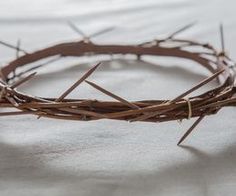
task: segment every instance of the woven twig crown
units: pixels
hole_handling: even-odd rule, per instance
[[[172,34],[165,39],[158,40],[158,39],[136,45],[99,45],[92,42],[87,36],[81,41],[58,44],[35,52],[29,53],[17,46],[16,47],[4,42],[0,42],[6,46],[13,48],[25,54],[18,57],[2,68],[0,74],[0,107],[14,108],[18,111],[1,112],[0,116],[28,114],[33,114],[39,117],[44,117],[71,120],[88,120],[111,119],[124,120],[132,122],[137,121],[158,122],[187,119],[195,117],[199,117],[195,122],[181,139],[179,143],[186,137],[205,116],[215,114],[222,108],[226,106],[235,106],[236,98],[234,95],[236,91],[234,83],[235,81],[235,63],[224,53],[223,30],[221,26],[222,44],[222,51],[218,52],[215,48],[208,44],[204,44],[194,41],[174,38],[176,35],[192,25],[187,25]],[[17,87],[29,80],[35,75],[35,70],[45,64],[37,65],[33,67],[27,68],[30,64],[49,57],[55,56],[55,60],[68,56],[85,56],[103,54],[109,55],[118,54],[134,54],[139,60],[143,55],[168,56],[183,58],[193,60],[210,71],[212,75],[199,83],[192,88],[170,100],[140,100],[131,102],[117,95],[90,81],[86,80],[96,69],[100,64],[95,65],[59,97],[55,98],[38,97],[25,94],[21,92],[17,91]],[[105,101],[93,99],[66,99],[68,95],[83,82],[86,82],[97,90],[113,98],[115,101]],[[211,81],[217,77],[221,82],[219,86],[204,93],[190,98],[189,94]],[[79,31],[74,25],[70,23],[71,28]],[[25,71],[22,71],[21,67],[25,67]]]

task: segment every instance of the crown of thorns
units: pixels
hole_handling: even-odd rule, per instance
[[[100,45],[93,43],[90,38],[87,36],[73,24],[68,24],[77,32],[85,37],[80,41],[59,44],[30,53],[20,48],[19,41],[16,47],[0,40],[0,43],[16,50],[17,54],[17,58],[1,68],[0,75],[0,108],[14,108],[17,110],[0,112],[0,116],[32,114],[41,117],[71,120],[80,120],[84,121],[104,119],[108,119],[125,120],[131,122],[137,121],[158,122],[187,119],[198,117],[197,119],[178,142],[179,145],[193,130],[197,125],[205,116],[215,114],[222,108],[226,106],[235,106],[236,102],[236,98],[234,95],[236,91],[235,84],[235,64],[224,51],[223,27],[220,25],[222,51],[218,51],[209,44],[204,44],[186,39],[178,39],[174,37],[181,32],[192,26],[192,24],[187,25],[173,33],[164,39],[157,39],[136,45]],[[193,60],[210,71],[213,74],[190,89],[170,100],[143,100],[131,102],[117,95],[90,81],[86,80],[95,70],[100,64],[95,65],[90,69],[77,81],[65,91],[62,95],[57,98],[49,98],[32,96],[18,91],[17,87],[29,80],[37,73],[34,70],[51,62],[67,56],[84,56],[88,55],[109,54],[131,54],[136,55],[139,60],[143,55],[168,56],[183,58]],[[68,95],[83,82],[86,82],[97,90],[113,98],[115,101],[105,101],[93,99],[66,99]],[[190,97],[189,94],[213,80],[214,79],[221,81],[219,86],[197,96]],[[46,63],[37,65],[35,62],[52,56],[56,58]],[[111,29],[106,29],[94,35],[106,32]],[[28,67],[34,62],[34,66]],[[19,56],[20,51],[23,55]],[[18,69],[24,67],[24,70]]]

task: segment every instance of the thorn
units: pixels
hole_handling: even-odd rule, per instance
[[[69,27],[73,30],[78,34],[82,36],[84,41],[90,42],[90,37],[88,36],[80,29],[73,23],[70,21],[66,22],[68,23]]]
[[[220,27],[220,33],[221,45],[222,53],[226,52],[225,51],[225,47],[224,36],[223,24],[221,22]]]
[[[193,87],[189,90],[183,93],[172,100],[169,102],[175,102],[179,100],[189,94],[196,90],[202,86],[208,83],[218,76],[226,70],[224,69],[221,70],[215,73],[211,76],[205,79],[198,84]]]
[[[25,71],[21,72],[20,73],[15,76],[18,77],[19,77],[25,74],[41,67],[45,65],[47,65],[56,61],[60,60],[61,58],[61,56],[56,56],[55,58],[48,60],[48,61],[41,64],[37,65],[34,67],[30,68]]]
[[[101,63],[99,63],[97,64],[89,70],[76,82],[67,90],[57,99],[56,98],[55,102],[60,102],[62,100],[70,93],[79,85],[87,78],[92,74]]]
[[[108,32],[113,30],[115,28],[113,27],[109,27],[107,28],[106,28],[100,31],[94,33],[89,36],[89,38],[95,37]]]
[[[17,81],[10,86],[12,89],[13,89],[19,86],[29,80],[35,76],[37,72],[35,72]]]
[[[175,33],[170,34],[167,39],[171,39],[172,38],[178,34],[190,28],[196,24],[196,20],[195,22],[193,22],[189,24],[188,24],[174,32]]]
[[[24,49],[16,47],[16,46],[10,44],[3,41],[0,41],[0,44],[12,49],[18,50],[24,53],[24,54],[28,54],[27,53]]]
[[[203,119],[205,116],[200,116],[193,124],[185,133],[181,138],[177,144],[179,146],[187,137],[194,129]]]
[[[19,38],[17,41],[17,43],[16,48],[17,46],[16,53],[16,59],[20,58],[19,57],[20,47],[21,42]]]
[[[115,28],[113,27],[109,27],[94,33],[89,36],[88,36],[80,29],[74,24],[70,21],[68,21],[68,26],[69,24],[70,28],[83,37],[83,40],[87,42],[91,42],[90,38],[91,39],[93,37],[95,37],[108,32],[113,30]]]
[[[141,59],[141,55],[139,53],[137,56],[137,60],[140,61]]]
[[[132,103],[112,93],[106,90],[92,82],[86,80],[85,82],[87,83],[96,89],[109,96],[128,106],[134,109],[139,109],[139,107]]]
[[[19,57],[20,49],[20,39],[17,40],[17,46],[16,44],[17,49],[16,52],[16,59],[20,58]],[[16,69],[14,69],[13,72],[13,77],[11,78],[15,78],[16,76]]]

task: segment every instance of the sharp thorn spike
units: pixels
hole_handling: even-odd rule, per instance
[[[35,72],[17,81],[10,86],[12,89],[13,89],[19,86],[29,80],[35,76],[37,72]]]
[[[89,36],[89,38],[95,37],[108,32],[112,31],[114,28],[115,27],[109,27],[107,28],[106,28],[100,31],[96,32]]]
[[[78,34],[83,37],[84,40],[89,40],[89,36],[88,36],[80,29],[73,23],[70,21],[67,22],[70,28]]]
[[[94,72],[101,63],[98,63],[89,70],[78,80],[68,89],[57,99],[54,101],[59,102],[62,100],[77,87],[87,78]]]
[[[193,22],[184,26],[185,27],[182,27],[173,33],[168,36],[168,39],[170,39],[177,35],[178,34],[190,28],[196,24],[196,20],[195,22]]]
[[[139,109],[139,107],[132,103],[112,93],[108,91],[94,83],[86,80],[84,81],[96,89],[109,96],[128,106],[133,109]]]
[[[17,51],[18,50],[24,53],[24,54],[28,54],[27,53],[24,49],[20,48],[17,47],[4,41],[1,41],[0,39],[0,44],[9,48],[13,49]]]
[[[19,77],[25,74],[41,67],[49,64],[59,60],[61,59],[61,56],[58,56],[54,58],[49,60],[48,61],[41,64],[35,66],[24,71],[19,73],[19,74],[16,75],[16,77]]]
[[[220,33],[221,45],[221,49],[223,53],[225,52],[225,48],[224,35],[223,24],[220,24]]]
[[[193,87],[189,90],[183,93],[172,100],[169,102],[174,102],[179,100],[186,96],[187,95],[198,89],[204,85],[208,83],[218,76],[226,70],[224,69],[221,70],[215,73],[211,76],[205,79],[198,84]]]
[[[185,133],[178,142],[177,145],[179,146],[189,135],[194,129],[203,119],[205,116],[200,116],[193,124]]]
[[[21,40],[19,39],[18,38],[17,43],[16,47],[17,45],[16,55],[16,59],[20,58],[19,57],[19,54],[20,50]]]

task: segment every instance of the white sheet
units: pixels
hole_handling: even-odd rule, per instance
[[[152,123],[130,123],[119,121],[105,120],[90,122],[60,121],[42,118],[38,120],[33,116],[0,117],[0,196],[55,195],[99,195],[104,196],[117,195],[209,195],[235,195],[236,188],[236,145],[235,124],[236,112],[235,108],[228,108],[221,111],[215,116],[207,117],[184,143],[185,147],[177,147],[176,143],[193,121],[185,121],[181,124],[174,122],[158,124]],[[179,36],[204,41],[208,41],[218,47],[220,46],[218,24],[224,22],[226,46],[232,57],[236,58],[236,47],[234,43],[236,30],[235,21],[235,0],[229,0],[147,0],[143,1],[133,0],[86,0],[42,0],[38,1],[22,0],[0,1],[0,39],[15,44],[19,37],[22,42],[22,47],[30,51],[58,42],[78,39],[81,38],[66,25],[66,20],[71,20],[88,34],[92,34],[98,30],[112,26],[116,27],[113,31],[94,38],[94,42],[103,43],[135,43],[165,35],[184,25],[194,21],[199,21],[196,26]],[[147,62],[138,62],[126,56],[126,60],[107,61],[88,79],[130,100],[171,98],[189,88],[207,76],[207,72],[198,67],[193,62],[171,61],[161,58],[146,58]],[[82,58],[59,62],[41,71],[30,84],[25,84],[20,90],[37,95],[58,96],[70,85],[88,69],[88,65],[94,64],[97,59],[93,58]],[[82,84],[70,97],[109,99],[86,84]],[[0,45],[0,60],[2,65],[14,57],[15,52]],[[55,66],[59,66],[60,70],[56,71]],[[74,66],[79,63],[83,65]]]

